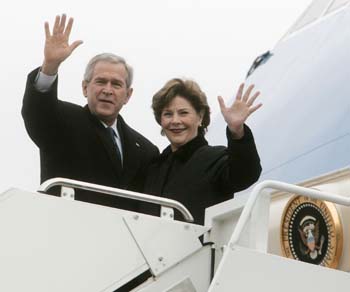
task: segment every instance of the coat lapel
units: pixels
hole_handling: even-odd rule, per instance
[[[116,177],[116,182],[121,183],[122,171],[120,164],[116,155],[113,143],[107,130],[99,120],[93,115],[92,115],[87,106],[86,105],[84,109],[85,109],[89,117],[92,121],[94,126],[94,130],[97,135],[99,139],[98,139],[101,143],[112,164]]]
[[[122,169],[116,155],[113,143],[107,130],[97,118],[89,111],[88,106],[85,106],[85,110],[90,119],[92,120],[94,125],[94,129],[104,149],[109,157],[116,175],[116,181],[121,188],[127,188],[130,183],[135,179],[135,176],[139,170],[142,159],[142,145],[137,140],[133,130],[125,123],[122,117],[118,114],[118,120],[117,124],[118,130],[121,140],[123,152],[123,167]]]
[[[120,133],[123,149],[123,169],[122,176],[121,180],[124,187],[127,187],[132,181],[139,170],[142,159],[142,148],[141,150],[142,145],[137,140],[135,135],[133,131],[124,121],[122,117],[118,114],[118,120],[117,124],[119,135]]]

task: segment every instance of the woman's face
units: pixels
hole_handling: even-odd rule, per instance
[[[181,146],[185,144],[197,136],[198,132],[198,128],[202,121],[202,117],[198,114],[194,108],[188,100],[180,96],[175,96],[168,105],[163,108],[161,115],[161,125],[164,132],[171,144],[172,151],[175,151]]]

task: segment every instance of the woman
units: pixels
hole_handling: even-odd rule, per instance
[[[248,187],[258,180],[261,170],[260,161],[251,131],[244,123],[251,113],[260,108],[262,104],[252,105],[258,96],[259,91],[250,96],[254,86],[250,86],[243,94],[244,83],[240,86],[235,100],[231,107],[226,107],[222,97],[218,97],[221,111],[227,124],[226,136],[228,141],[227,146],[209,146],[204,136],[210,121],[210,111],[206,97],[196,82],[190,80],[172,79],[153,96],[152,106],[156,121],[162,126],[162,134],[166,135],[170,144],[150,167],[146,181],[144,192],[176,200],[184,204],[192,214],[197,224],[203,224],[205,208],[231,198],[234,192],[240,191]],[[180,219],[183,218],[176,213],[175,218]],[[158,214],[154,209],[153,214]]]

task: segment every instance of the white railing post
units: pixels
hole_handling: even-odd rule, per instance
[[[210,287],[208,291],[212,291],[217,283],[217,279],[222,272],[229,257],[231,252],[237,248],[242,247],[256,250],[267,253],[268,232],[269,204],[271,193],[268,189],[272,189],[294,194],[300,195],[315,199],[323,200],[346,206],[350,206],[350,197],[343,196],[326,192],[322,192],[317,190],[272,180],[266,180],[256,185],[253,189],[243,209],[239,219],[228,243],[228,248],[225,249],[223,256],[218,266]]]
[[[269,196],[270,198],[270,192],[267,192],[267,189],[272,189],[305,196],[316,199],[323,200],[347,206],[350,206],[350,197],[346,197],[339,195],[326,192],[322,192],[314,189],[299,186],[272,180],[267,180],[258,184],[253,188],[252,192],[247,201],[228,244],[232,249],[235,245],[239,245],[248,241],[240,238],[245,237],[244,233],[247,229],[247,224],[252,225],[253,221],[250,220],[252,219],[260,224],[259,220],[258,213],[265,214],[269,211],[269,205],[262,203],[265,199],[261,201],[260,197]],[[257,232],[254,236],[255,240],[260,241],[265,238],[267,240],[267,234],[263,235],[261,231],[255,231]],[[267,242],[265,244],[255,243],[253,246],[244,244],[243,246],[252,247],[256,244],[261,247],[267,244]],[[251,226],[248,228],[252,231],[259,228]],[[266,215],[262,215],[261,220],[266,220]],[[251,215],[253,214],[253,209],[257,209],[254,212],[258,215]],[[264,228],[265,232],[268,233],[268,228]],[[266,210],[257,210],[260,208]],[[263,249],[257,248],[260,250],[265,250]],[[268,222],[266,221],[266,227]],[[252,218],[256,217],[256,219]]]

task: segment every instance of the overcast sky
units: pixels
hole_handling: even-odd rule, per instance
[[[169,79],[175,77],[187,77],[196,80],[207,94],[213,115],[218,113],[217,94],[229,98],[234,94],[240,82],[244,80],[245,75],[255,57],[274,47],[276,43],[309,5],[311,0],[184,0],[132,0],[94,1],[88,2],[60,0],[55,2],[42,0],[24,1],[13,0],[6,2],[6,8],[2,8],[0,13],[1,29],[1,45],[2,57],[0,63],[2,68],[0,75],[3,105],[0,109],[1,140],[0,163],[0,191],[15,187],[35,191],[39,185],[39,151],[26,134],[20,112],[27,73],[42,63],[44,38],[44,21],[49,20],[51,27],[56,14],[65,13],[75,19],[71,40],[81,39],[85,41],[61,67],[59,81],[59,95],[61,99],[84,105],[86,101],[81,92],[81,80],[86,63],[94,55],[103,52],[112,52],[125,57],[135,70],[134,93],[128,105],[122,109],[122,114],[129,124],[145,135],[162,149],[167,145],[167,140],[159,134],[160,130],[153,117],[150,107],[152,94],[156,91]]]

